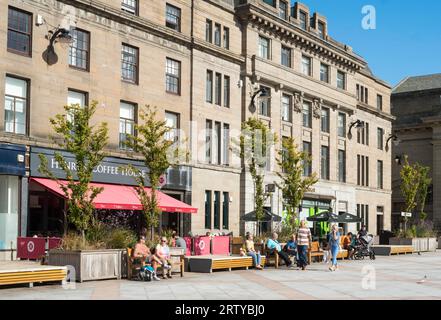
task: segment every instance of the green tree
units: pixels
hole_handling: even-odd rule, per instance
[[[108,130],[106,122],[101,123],[96,127],[90,123],[96,111],[97,102],[93,101],[90,106],[86,106],[82,107],[78,104],[65,106],[66,114],[58,114],[50,120],[51,125],[56,134],[52,139],[61,149],[66,151],[73,155],[75,161],[70,163],[60,152],[55,152],[54,157],[60,168],[64,171],[66,182],[60,181],[49,169],[47,158],[41,154],[39,155],[40,161],[39,171],[51,179],[57,182],[64,194],[67,200],[67,213],[65,213],[65,236],[67,231],[67,220],[74,225],[81,234],[85,242],[85,232],[97,223],[94,214],[94,210],[93,201],[103,189],[90,186],[94,168],[103,160],[106,155],[104,151],[108,141]]]
[[[157,192],[160,184],[160,178],[167,170],[170,167],[178,164],[183,155],[176,143],[167,137],[174,129],[168,127],[165,120],[158,120],[156,107],[147,106],[140,113],[141,124],[135,125],[136,135],[128,135],[125,145],[130,149],[137,153],[141,154],[145,165],[148,169],[147,176],[143,176],[139,170],[131,166],[131,169],[136,172],[135,179],[137,184],[136,191],[142,206],[148,231],[150,235],[152,241],[154,237],[154,229],[158,227],[161,210],[158,206]],[[147,184],[146,177],[150,184],[151,190],[144,189]],[[185,159],[187,154],[185,153]]]
[[[425,207],[428,194],[428,190],[431,183],[432,183],[432,179],[429,177],[430,167],[426,166],[423,166],[418,163],[415,164],[416,168],[419,174],[418,185],[417,198],[417,202],[420,215],[420,220],[424,221],[427,217],[427,215],[425,212]]]
[[[260,234],[260,223],[264,217],[264,203],[267,196],[264,189],[264,183],[265,169],[267,161],[267,153],[270,152],[270,148],[276,143],[277,138],[270,130],[266,124],[259,119],[254,118],[250,118],[242,123],[242,131],[240,137],[240,156],[244,164],[248,168],[254,184],[254,193],[256,217],[258,228],[258,234]]]
[[[412,213],[417,205],[417,194],[419,189],[419,185],[420,173],[417,166],[409,164],[408,160],[408,156],[406,154],[404,164],[400,172],[401,182],[401,191],[405,201],[405,212]],[[407,228],[408,217],[404,217],[405,225],[405,232]]]
[[[287,224],[291,230],[295,230],[298,211],[298,208],[305,194],[318,180],[316,173],[306,177],[303,176],[304,164],[311,161],[311,157],[308,153],[299,151],[298,146],[293,138],[284,138],[282,141],[282,148],[278,152],[277,164],[282,170],[276,173],[281,180],[281,183],[276,183],[278,187],[282,190],[282,193],[287,212]]]

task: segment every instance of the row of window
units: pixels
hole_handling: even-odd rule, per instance
[[[17,134],[27,134],[27,122],[29,103],[29,93],[30,81],[26,79],[10,76],[6,76],[5,83],[5,118],[4,127],[6,132]],[[138,111],[137,104],[121,100],[120,105],[119,134],[119,145],[121,149],[126,149],[125,143],[127,136],[135,134],[135,125],[137,122],[137,115]],[[168,127],[172,129],[168,134],[166,138],[172,141],[177,141],[178,137],[178,132],[180,124],[180,115],[176,113],[166,111],[165,119]],[[76,104],[83,106],[88,105],[88,93],[78,90],[68,89],[67,100],[68,105]]]
[[[370,186],[369,179],[369,157],[361,155],[357,155],[357,185],[359,186],[368,187]],[[383,176],[384,166],[383,161],[379,160],[377,162],[377,188],[379,189],[383,189],[384,185],[384,181]]]
[[[367,187],[369,187],[369,157],[357,155],[357,185]],[[330,161],[329,146],[321,146],[320,161],[320,178],[324,180],[330,180]],[[337,177],[339,182],[346,183],[346,151],[338,149],[337,158],[338,156],[337,163],[338,163],[337,170]],[[379,160],[377,162],[377,189],[384,189],[383,171],[384,171],[383,161]],[[312,176],[312,170],[311,161],[303,163],[303,176]],[[312,156],[312,151],[311,142],[303,141],[303,152]]]
[[[271,40],[268,38],[259,35],[258,52],[258,56],[263,59],[271,60]],[[281,47],[281,65],[289,68],[293,68],[293,49],[283,45]],[[312,57],[306,55],[302,55],[301,64],[301,70],[302,74],[307,76],[312,77],[313,73],[313,61]],[[330,84],[330,66],[321,62],[320,69],[320,81]],[[342,71],[338,70],[336,79],[337,87],[342,90],[346,90],[346,74]]]
[[[206,102],[210,103],[214,103],[219,106],[223,106],[229,108],[230,106],[230,77],[217,72],[213,72],[212,70],[207,70],[206,79]]]
[[[217,46],[222,47],[225,49],[229,50],[230,46],[230,33],[229,28],[224,26],[222,28],[222,25],[218,23],[214,23],[214,30],[213,27],[213,21],[207,18],[206,23],[206,28],[205,37],[207,42],[215,44]]]
[[[230,198],[228,192],[205,190],[205,229],[216,229],[220,230],[222,224],[222,229],[227,230],[229,227],[229,208]],[[221,211],[222,213],[222,222],[221,219]]]
[[[369,89],[361,85],[357,84],[356,87],[356,92],[357,100],[366,104],[369,104]],[[377,106],[377,110],[382,111],[383,109],[383,96],[379,94],[377,94],[377,102],[376,100]]]
[[[170,28],[176,31],[181,32],[181,9],[177,7],[170,4],[166,3],[166,9],[165,14],[166,18],[165,25]],[[139,15],[139,0],[122,0],[121,5],[121,10],[135,15]]]

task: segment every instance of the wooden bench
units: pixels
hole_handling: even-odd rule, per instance
[[[195,256],[187,257],[190,271],[193,272],[207,273],[211,273],[215,270],[225,270],[232,271],[232,269],[245,268],[247,271],[249,267],[253,267],[253,261],[252,257],[248,256],[231,256],[209,255],[207,256]],[[261,264],[265,264],[266,256],[262,256]]]
[[[180,248],[170,248],[170,253],[172,265],[172,272],[179,272],[182,278],[184,275],[185,264],[184,253],[184,249]],[[133,279],[133,276],[138,273],[141,268],[143,264],[134,262],[136,258],[133,257],[133,248],[127,248],[127,252],[128,278],[129,280]],[[162,270],[163,274],[166,271],[160,266],[158,266],[158,270]]]
[[[317,242],[313,242],[312,241],[311,246],[308,251],[308,262],[311,263],[313,259],[314,258],[318,258],[319,262],[321,258],[322,262],[324,257],[324,253],[320,246],[320,245],[318,241]]]

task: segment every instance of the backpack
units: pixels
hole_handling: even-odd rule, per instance
[[[140,269],[138,277],[140,278],[138,279],[142,281],[146,281],[148,282],[152,281],[153,273],[154,273],[154,269],[150,266],[145,266]]]

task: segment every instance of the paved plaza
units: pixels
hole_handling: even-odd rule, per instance
[[[122,280],[115,280],[77,283],[75,289],[68,290],[59,285],[45,285],[32,288],[18,287],[0,289],[0,299],[38,300],[43,299],[69,300],[84,299],[90,300],[111,299],[133,299],[166,300],[171,299],[208,300],[224,299],[228,300],[295,299],[313,300],[318,299],[436,299],[441,300],[441,250],[436,253],[426,253],[403,256],[379,257],[374,261],[345,261],[340,263],[340,269],[332,274],[326,264],[313,264],[307,271],[289,270],[283,267],[277,270],[271,267],[261,271],[254,270],[220,271],[209,274],[186,273],[183,279],[177,275],[172,279],[155,282],[142,282]]]

